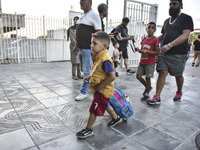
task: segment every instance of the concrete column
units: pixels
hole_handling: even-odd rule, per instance
[[[3,36],[3,20],[2,17],[3,19],[2,14],[2,7],[1,0],[0,1],[0,33],[2,38]]]

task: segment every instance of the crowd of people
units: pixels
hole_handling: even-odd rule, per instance
[[[69,36],[72,44],[70,44],[72,69],[72,78],[76,80],[79,78],[83,78],[83,84],[79,94],[75,99],[77,101],[84,100],[87,96],[89,88],[94,95],[92,103],[89,110],[90,113],[88,122],[85,128],[76,134],[78,138],[86,138],[93,135],[92,127],[95,121],[97,116],[102,116],[106,110],[112,118],[110,122],[108,122],[108,126],[114,126],[123,121],[115,112],[109,103],[109,99],[113,96],[114,88],[114,79],[119,76],[117,69],[117,65],[120,57],[123,57],[127,74],[133,74],[136,72],[129,68],[128,59],[128,50],[127,52],[128,41],[133,39],[133,37],[129,35],[127,26],[129,22],[129,18],[125,17],[122,19],[122,23],[116,27],[116,31],[120,34],[120,37],[107,34],[105,31],[105,26],[103,20],[108,14],[108,6],[103,3],[98,6],[99,15],[92,10],[92,0],[80,0],[80,8],[84,11],[84,15],[80,18],[74,17],[74,26],[69,28]],[[149,22],[146,28],[147,36],[142,39],[140,48],[136,47],[135,50],[141,54],[140,61],[136,73],[136,77],[143,86],[144,84],[144,90],[141,100],[147,102],[147,104],[152,105],[160,104],[161,100],[160,95],[165,83],[165,80],[168,74],[175,77],[177,88],[175,92],[174,101],[180,100],[182,96],[182,89],[184,81],[183,72],[184,72],[188,51],[188,39],[191,31],[193,31],[193,22],[192,17],[184,13],[180,13],[183,6],[182,0],[170,0],[169,5],[169,18],[165,20],[161,31],[161,35],[157,37],[153,36],[156,29],[156,24],[153,22]],[[192,47],[195,56],[191,66],[194,66],[196,58],[198,58],[195,66],[199,66],[200,48],[200,37],[195,41]],[[149,94],[152,89],[151,80],[153,76],[156,68],[158,75],[156,86],[156,92],[152,99]],[[113,41],[114,50],[113,51],[113,60],[108,52],[110,41]],[[162,42],[163,47],[159,47],[160,42]],[[83,70],[80,69],[81,64],[83,64]],[[82,58],[80,62],[79,58],[78,55]],[[79,20],[77,26],[76,20]],[[110,40],[114,38],[116,40]]]

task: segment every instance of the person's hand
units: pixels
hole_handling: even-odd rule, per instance
[[[89,83],[90,77],[91,76],[88,76],[83,79],[83,80],[85,83]]]
[[[122,55],[122,51],[121,52],[120,50],[119,55]]]
[[[133,38],[133,37],[129,35],[128,38],[128,40],[132,40]]]
[[[113,34],[109,34],[110,39],[113,39],[114,37],[114,35]]]
[[[138,51],[138,53],[140,49],[137,47],[136,46],[135,51]]]
[[[94,87],[96,91],[100,93],[102,89],[101,86],[101,84],[98,84]]]
[[[165,45],[161,48],[161,52],[164,54],[171,48],[167,45]]]
[[[142,50],[143,54],[147,54],[148,52],[148,50]]]

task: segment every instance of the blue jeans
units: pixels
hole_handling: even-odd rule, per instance
[[[90,49],[81,49],[81,53],[78,55],[81,55],[82,58],[81,63],[83,65],[83,69],[84,77],[86,77],[91,74],[92,57],[91,53],[93,51]],[[89,88],[89,83],[86,83],[84,81],[80,92],[83,94],[86,94]]]

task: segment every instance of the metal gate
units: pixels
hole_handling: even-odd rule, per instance
[[[124,16],[129,18],[130,20],[129,24],[128,25],[129,35],[133,35],[135,39],[135,45],[138,47],[140,47],[140,43],[142,39],[146,36],[146,27],[149,22],[155,22],[157,25],[157,15],[158,5],[156,4],[152,4],[140,2],[133,0],[125,0],[124,5]],[[130,46],[128,47],[129,61],[129,66],[131,67],[137,67],[140,59],[140,54],[136,52],[137,53],[133,53]]]
[[[66,29],[69,25],[66,18],[52,18],[41,16],[35,16],[20,14],[14,13],[16,14],[0,14],[0,30],[1,34],[0,39],[0,64],[9,63],[15,63],[38,62],[47,62],[47,56],[46,52],[49,51],[45,48],[47,43],[48,45],[51,40],[54,44],[54,47],[56,47],[56,41],[61,41],[66,42]],[[64,53],[56,49],[53,50],[59,53]],[[46,42],[48,39],[48,43]]]

